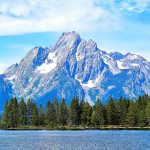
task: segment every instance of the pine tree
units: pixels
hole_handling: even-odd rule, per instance
[[[147,104],[146,111],[146,115],[149,127],[150,125],[150,99],[149,97]]]
[[[92,125],[95,127],[97,127],[97,121],[96,112],[97,111],[93,110],[91,120]]]
[[[137,122],[136,106],[135,103],[132,101],[130,101],[130,105],[128,109],[127,120],[128,125],[132,127],[137,125],[138,120]]]
[[[55,113],[55,117],[54,124],[58,125],[58,115],[59,103],[57,99],[55,97],[52,103],[53,107],[54,106],[56,114]]]
[[[18,101],[16,97],[14,99],[14,126],[18,126],[18,122],[19,118],[18,113]]]
[[[39,125],[39,115],[37,107],[35,103],[32,105],[32,125],[37,126]]]
[[[8,121],[9,115],[8,109],[9,105],[8,100],[6,100],[4,108],[4,121],[7,125]]]
[[[7,113],[6,111],[7,115],[7,118],[5,118],[5,121],[6,127],[10,128],[8,127],[12,127],[12,116],[10,104],[9,104],[7,108]],[[10,99],[10,101],[11,101],[11,100]]]
[[[94,106],[92,116],[92,124],[95,126],[103,126],[105,122],[104,119],[104,108],[99,99],[97,99],[96,104]]]
[[[81,100],[79,103],[79,121],[80,121],[79,123],[81,126],[82,120],[83,109],[85,104],[84,100]]]
[[[127,117],[128,107],[126,99],[123,100],[122,97],[120,97],[117,103],[118,118],[118,121],[117,122],[121,125],[125,125]]]
[[[58,112],[59,106],[59,105],[58,101],[55,97],[52,103],[52,104],[54,107],[56,112]]]
[[[88,102],[86,102],[83,108],[83,111],[81,119],[82,117],[82,125],[85,126],[90,126],[91,124],[92,111],[92,107],[90,106]]]
[[[28,99],[27,104],[27,125],[32,125],[32,118],[33,108],[33,104],[30,99]]]
[[[77,98],[74,98],[71,102],[69,112],[69,121],[70,125],[79,125],[80,123],[80,116],[79,115],[80,111],[79,102]]]
[[[59,124],[63,126],[67,125],[68,117],[68,111],[66,103],[64,98],[63,98],[60,104],[58,112],[58,118]]]
[[[22,99],[19,104],[18,112],[19,116],[19,125],[26,125],[27,123],[27,107],[25,101],[24,103],[24,99]]]
[[[138,118],[139,118],[138,121],[139,119],[138,126],[143,127],[145,127],[147,124],[147,120],[146,115],[143,109],[142,111],[140,111]]]
[[[45,124],[45,117],[43,107],[41,103],[38,109],[39,117],[39,124],[40,126],[44,126]]]
[[[56,122],[56,113],[54,105],[49,101],[48,102],[46,108],[46,124],[52,127],[53,127]]]
[[[143,110],[144,112],[147,105],[147,97],[148,99],[147,95],[142,95],[144,96],[139,96],[137,100],[136,101],[139,112]]]
[[[118,123],[118,116],[116,104],[113,98],[110,98],[109,102],[108,102],[106,107],[107,113],[108,124],[111,125],[117,125]]]
[[[18,125],[18,118],[19,120],[18,113],[18,104],[16,96],[15,98],[10,100],[10,104],[8,108],[9,115],[8,120],[9,123],[8,123],[10,127],[17,127]]]

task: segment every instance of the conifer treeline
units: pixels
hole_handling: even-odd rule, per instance
[[[9,101],[10,102],[6,101],[4,111],[2,122],[5,128],[12,128],[22,126],[32,126],[49,127],[54,128],[62,126],[79,127],[79,126],[84,127],[96,127],[94,128],[102,127],[106,125],[121,125],[127,127],[135,127],[133,126],[139,127],[150,126],[150,97],[147,95],[141,96],[135,101],[124,99],[121,96],[117,101],[112,98],[104,106],[98,98],[94,106],[90,106],[89,102],[85,102],[76,98],[72,99],[71,103],[68,108],[66,104],[65,99],[62,99],[60,105],[56,99],[52,101],[48,101],[46,108],[43,108],[42,105],[38,106],[29,99],[26,104],[23,99],[18,103],[17,98],[14,98]]]

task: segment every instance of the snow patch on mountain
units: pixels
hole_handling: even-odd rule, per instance
[[[116,87],[115,85],[114,86],[110,86],[109,85],[108,90],[111,90]]]
[[[145,67],[148,71],[150,68],[150,67],[146,66]]]
[[[122,88],[127,95],[129,95],[129,97],[136,98],[137,96],[132,92],[134,91],[132,91],[128,88],[126,87],[124,87]]]
[[[139,64],[133,63],[130,65],[134,67],[139,67]]]
[[[126,56],[127,56],[126,59],[130,60],[134,60],[138,58],[138,55],[133,54],[129,53],[127,53]]]
[[[117,64],[119,69],[129,69],[129,68],[124,66],[123,64],[125,64],[121,61],[118,61],[117,59]]]
[[[7,80],[11,81],[16,78],[16,75],[14,75],[8,78],[6,78]]]
[[[13,81],[16,77],[16,74],[8,78],[5,79],[8,80],[13,84]]]
[[[95,83],[94,82],[90,80],[90,81],[87,82],[89,83],[82,83],[82,80],[77,78],[77,76],[75,76],[75,78],[78,82],[79,81],[80,84],[84,90],[85,93],[85,97],[84,98],[89,104],[94,105],[94,103],[89,95],[89,90],[94,87],[95,87]]]
[[[85,95],[84,100],[88,102],[89,104],[93,106],[94,104],[94,103],[91,98],[89,94],[90,87],[89,89],[88,87],[81,84],[83,89],[84,89]]]
[[[79,55],[81,54],[76,53],[76,60],[79,61],[85,58],[83,57],[85,56]]]
[[[56,68],[57,64],[57,58],[56,53],[49,53],[48,58],[49,59],[46,59],[45,63],[44,63],[40,66],[37,67],[37,71],[38,71],[42,74],[48,73],[49,72],[55,68]]]
[[[120,69],[116,67],[117,65],[115,61],[108,55],[106,54],[107,55],[103,55],[102,57],[105,64],[107,64],[113,74],[113,75],[120,74],[121,73]]]
[[[82,80],[77,78],[77,76],[75,76],[75,79],[80,82],[80,85],[84,87],[91,88],[92,88],[96,87],[100,80],[101,76],[99,74],[98,77],[96,79],[92,80],[88,80],[88,82],[84,83],[82,83]]]

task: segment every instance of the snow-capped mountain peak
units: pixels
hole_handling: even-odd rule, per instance
[[[125,55],[118,52],[108,53],[106,51],[98,49],[96,42],[90,39],[87,41],[83,39],[74,31],[72,32],[63,33],[61,36],[52,46],[44,48],[42,47],[36,47],[29,51],[19,64],[13,65],[7,69],[4,74],[0,76],[0,81],[1,85],[0,92],[0,99],[4,102],[8,97],[16,96],[20,98],[23,97],[26,99],[30,98],[34,101],[38,103],[46,104],[47,101],[51,99],[56,98],[60,100],[64,97],[69,105],[72,97],[78,96],[79,98],[89,102],[93,105],[97,97],[98,97],[105,103],[112,95],[115,99],[121,96],[129,98],[135,98],[140,95],[146,94],[150,94],[150,62],[138,55],[129,53]],[[3,94],[6,93],[7,95]]]

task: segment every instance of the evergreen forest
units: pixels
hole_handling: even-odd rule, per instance
[[[102,104],[101,100],[97,99],[96,103],[92,106],[87,102],[80,100],[76,97],[72,99],[70,104],[68,107],[64,98],[59,103],[57,99],[48,101],[46,105],[47,106],[37,105],[29,99],[26,103],[23,98],[18,102],[17,98],[13,98],[6,102],[4,107],[4,111],[0,121],[0,127],[6,129],[20,128],[25,129],[23,128],[33,127],[43,129],[43,128],[48,129],[56,129],[71,128],[85,129],[86,128],[93,128],[97,129],[109,126],[116,126],[128,128],[129,127],[150,127],[150,96],[146,95],[142,95],[136,100],[131,100],[120,97],[120,98],[116,100],[111,97],[106,104]]]

